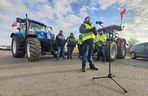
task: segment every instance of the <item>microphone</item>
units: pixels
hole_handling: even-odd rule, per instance
[[[100,25],[104,23],[101,21],[95,21],[97,22],[95,23]]]

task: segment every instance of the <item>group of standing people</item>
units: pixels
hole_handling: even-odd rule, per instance
[[[74,48],[76,45],[76,40],[73,33],[70,33],[70,36],[66,39],[64,35],[63,36],[63,32],[61,29],[59,33],[56,37],[56,41],[57,51],[57,56],[56,57],[58,61],[60,58],[66,59],[65,58],[64,54],[65,55],[64,49],[65,51],[65,45],[67,41],[67,59],[72,59],[72,56]]]
[[[72,59],[72,56],[74,48],[76,45],[76,44],[78,45],[79,55],[78,57],[82,59],[82,72],[85,72],[86,70],[86,64],[88,60],[91,71],[92,70],[98,70],[98,69],[95,65],[93,61],[92,57],[94,50],[95,46],[98,46],[96,47],[97,49],[97,60],[100,60],[100,54],[102,54],[103,60],[105,63],[106,59],[106,53],[105,48],[107,37],[103,32],[104,31],[100,31],[98,36],[97,32],[98,33],[95,27],[92,26],[90,22],[91,22],[91,19],[88,15],[84,20],[84,21],[81,25],[79,29],[80,33],[78,40],[76,40],[73,33],[70,33],[70,36],[66,39],[64,35],[63,36],[63,32],[61,29],[58,35],[56,37],[57,53],[57,60],[61,59],[59,58],[64,58],[65,60],[64,53],[65,55],[64,50],[64,48],[67,41],[67,59]]]

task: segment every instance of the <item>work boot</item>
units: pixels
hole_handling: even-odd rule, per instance
[[[72,57],[69,58],[72,59]]]
[[[83,72],[87,71],[85,69],[85,65],[87,64],[82,64],[82,72]]]
[[[98,68],[96,68],[94,64],[88,64],[90,65],[90,69],[93,70],[98,70]]]
[[[69,56],[66,58],[69,59]]]
[[[106,63],[106,60],[103,60],[104,63]]]

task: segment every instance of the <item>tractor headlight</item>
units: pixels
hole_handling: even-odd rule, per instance
[[[51,39],[51,38],[50,34],[47,34],[47,38],[50,39]]]

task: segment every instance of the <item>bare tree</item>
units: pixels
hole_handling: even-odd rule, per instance
[[[134,38],[130,38],[128,41],[129,48],[131,48],[138,43],[140,42],[138,40]]]
[[[130,49],[139,42],[138,40],[134,38],[129,38],[131,39],[127,40],[127,44],[128,46],[127,51],[127,55],[131,54],[130,53]]]

